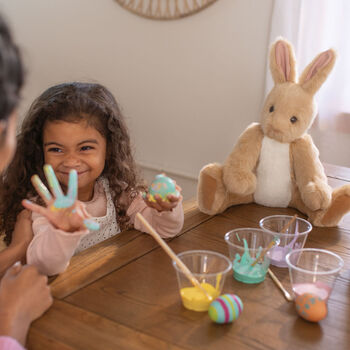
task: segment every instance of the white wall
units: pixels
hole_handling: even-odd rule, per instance
[[[231,150],[238,136],[250,122],[258,120],[264,92],[264,83],[272,0],[220,0],[200,13],[180,20],[161,22],[140,18],[123,9],[114,0],[0,0],[0,11],[6,15],[22,48],[28,72],[21,112],[25,111],[32,100],[49,86],[63,81],[80,80],[97,81],[107,86],[116,96],[126,116],[137,152],[136,157],[141,164],[185,175],[189,178],[195,179],[203,165],[213,161],[223,161]]]

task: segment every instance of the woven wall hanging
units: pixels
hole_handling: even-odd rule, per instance
[[[202,10],[218,0],[116,0],[122,7],[137,15],[147,18],[151,19],[164,20],[169,20],[182,18],[187,16],[192,15]]]

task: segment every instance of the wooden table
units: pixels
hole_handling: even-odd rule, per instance
[[[207,314],[188,311],[181,304],[175,272],[169,258],[150,236],[134,230],[124,232],[74,257],[67,271],[55,279],[51,284],[55,300],[50,310],[31,326],[27,345],[29,349],[183,349],[330,349],[334,350],[349,349],[350,345],[350,283],[350,217],[346,216],[338,228],[313,228],[305,246],[329,249],[343,257],[345,266],[337,280],[329,302],[329,316],[318,324],[308,323],[297,316],[292,303],[287,302],[269,277],[259,285],[247,285],[235,281],[230,273],[227,277],[224,286],[224,293],[235,293],[243,299],[244,311],[237,321],[228,325],[217,325],[211,322]],[[294,209],[274,209],[252,204],[232,207],[220,215],[211,217],[199,212],[194,201],[184,202],[185,224],[181,235],[171,240],[170,245],[175,252],[193,249],[210,249],[228,255],[227,248],[223,238],[226,232],[235,227],[257,227],[261,217],[276,214],[295,214]],[[345,168],[326,166],[330,184],[335,187],[350,181],[350,171]],[[271,268],[286,287],[290,288],[287,269]]]

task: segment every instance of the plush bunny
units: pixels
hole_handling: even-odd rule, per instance
[[[317,226],[336,226],[345,213],[350,210],[350,185],[346,185],[332,191],[319,158],[319,153],[307,131],[311,125],[316,114],[316,108],[313,97],[326,79],[335,64],[335,51],[329,50],[321,53],[307,66],[297,82],[296,75],[296,65],[292,46],[287,41],[280,39],[273,44],[270,51],[270,68],[275,85],[267,97],[263,109],[260,123],[252,123],[240,136],[232,152],[223,165],[215,163],[206,165],[200,172],[198,187],[198,204],[201,211],[211,215],[219,213],[233,205],[252,202],[271,207],[292,207],[307,215],[312,223]]]

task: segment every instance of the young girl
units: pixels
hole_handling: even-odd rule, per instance
[[[11,234],[15,226],[17,214],[22,210],[21,203],[22,198],[29,198],[41,204],[36,195],[30,179],[36,173],[43,179],[43,164],[51,165],[63,190],[67,189],[69,171],[75,169],[78,175],[78,200],[84,202],[87,211],[100,226],[99,230],[90,232],[84,228],[73,232],[60,224],[59,220],[49,220],[44,216],[37,213],[32,214],[34,236],[27,250],[27,263],[36,265],[42,273],[49,275],[57,274],[65,270],[72,255],[108,238],[118,233],[123,229],[132,225],[139,230],[145,230],[136,217],[136,212],[141,212],[163,237],[172,237],[181,231],[183,223],[182,197],[169,196],[169,202],[164,202],[158,197],[156,204],[142,198],[141,192],[143,188],[137,180],[134,161],[132,155],[128,133],[118,106],[112,94],[104,87],[98,84],[78,83],[66,83],[49,88],[35,100],[23,122],[18,139],[17,151],[13,161],[7,170],[2,184],[3,206],[0,211],[0,215],[8,219],[1,223],[0,230],[5,230],[7,243],[11,241]]]
[[[25,254],[26,248],[32,238],[31,221],[28,217],[29,211],[23,210],[18,216],[18,220],[13,233],[13,239],[10,246],[0,252],[0,273],[6,272],[0,282],[0,349],[24,350],[27,335],[31,322],[41,316],[52,303],[52,299],[46,276],[39,275],[34,266],[22,266],[19,262]],[[15,151],[16,145],[16,133],[17,107],[23,82],[23,71],[21,58],[18,48],[4,19],[0,16],[0,174],[7,167]],[[1,221],[7,218],[0,217]]]

